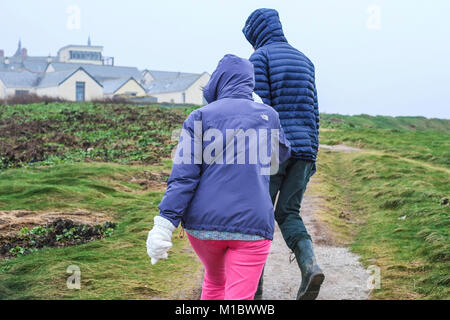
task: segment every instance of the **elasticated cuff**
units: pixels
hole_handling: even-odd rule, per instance
[[[167,229],[171,232],[175,231],[176,229],[176,227],[168,220],[163,217],[159,216],[155,216],[154,219],[154,225],[162,228]]]

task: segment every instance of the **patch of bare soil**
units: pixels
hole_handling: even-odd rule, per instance
[[[97,212],[93,212],[82,210],[55,212],[41,212],[22,210],[16,210],[14,211],[0,211],[0,235],[5,236],[16,235],[23,227],[32,228],[40,225],[44,225],[55,221],[59,219],[70,220],[77,224],[90,225],[97,225],[102,224],[110,220],[109,216],[105,214]]]
[[[153,190],[154,191],[165,191],[167,185],[167,181],[170,175],[170,172],[160,171],[155,171],[153,172],[144,170],[139,176],[133,177],[130,182],[136,183],[140,185],[143,189],[143,191]]]
[[[63,109],[55,116],[49,114],[49,119],[41,120],[30,120],[33,113],[15,114],[9,118],[0,119],[0,168],[12,168],[47,160],[52,156],[64,160],[68,158],[73,160],[73,154],[77,155],[79,161],[121,162],[125,160],[129,163],[134,161],[140,164],[159,164],[161,159],[170,155],[171,150],[166,146],[173,143],[170,136],[173,129],[178,128],[187,116],[181,110],[169,110],[154,108],[143,108],[127,105],[92,104],[89,110]],[[114,132],[121,132],[120,136]]]
[[[359,261],[359,257],[351,252],[348,248],[337,246],[337,242],[315,214],[322,205],[322,198],[306,192],[300,213],[310,234],[313,239],[315,252],[317,260],[325,275],[325,279],[317,300],[364,300],[369,298],[369,292],[367,282],[369,275]],[[291,252],[285,242],[277,225],[269,257],[266,265],[264,277],[264,287],[263,300],[295,300],[301,281],[301,274],[296,261],[290,262]]]
[[[18,233],[14,235],[0,235],[0,257],[7,258],[11,258],[32,253],[40,249],[47,247],[64,247],[81,244],[112,235],[113,231],[116,227],[116,223],[106,222],[102,225],[95,225],[77,224],[70,220],[58,219],[52,222],[30,229],[25,227]]]

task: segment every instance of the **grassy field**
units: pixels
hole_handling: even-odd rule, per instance
[[[450,120],[436,119],[427,119],[419,117],[401,117],[397,118],[389,117],[352,116],[326,115],[322,115],[322,121],[321,144],[338,144],[343,143],[361,148],[378,150],[404,157],[409,159],[418,160],[431,164],[442,165],[450,168],[450,140],[448,135],[450,134]]]
[[[321,142],[325,144],[345,144],[363,148],[361,152],[339,153],[322,150],[318,161],[320,190],[327,200],[328,208],[322,212],[322,218],[341,236],[343,241],[351,245],[353,251],[361,255],[365,265],[376,265],[382,268],[382,289],[373,292],[372,299],[384,299],[388,298],[405,299],[425,298],[430,299],[450,299],[450,207],[447,202],[450,195],[450,165],[449,161],[450,121],[417,119],[360,116],[354,117],[339,116],[339,124],[330,121],[335,115],[324,115],[324,128]]]
[[[175,231],[174,246],[169,253],[172,259],[151,266],[145,247],[146,236],[153,224],[153,218],[158,212],[157,208],[164,191],[165,181],[158,181],[170,172],[171,161],[163,160],[169,156],[173,143],[170,138],[172,129],[180,125],[185,116],[182,110],[147,107],[109,105],[95,105],[88,103],[66,105],[62,104],[15,106],[0,109],[1,133],[0,146],[3,168],[0,172],[0,211],[25,210],[38,213],[47,211],[72,212],[81,209],[106,215],[119,224],[111,237],[77,246],[55,249],[46,249],[14,259],[0,260],[0,299],[125,299],[184,298],[197,297],[201,273],[199,262],[189,248],[187,239],[181,239]],[[70,275],[65,272],[69,265],[78,265],[81,271],[81,290],[67,290],[66,281]]]
[[[0,107],[0,212],[24,210],[34,213],[51,212],[73,212],[80,209],[104,215],[119,224],[111,237],[72,247],[44,249],[32,254],[0,260],[0,299],[120,299],[189,298],[198,295],[201,266],[189,247],[187,240],[175,236],[169,259],[151,267],[145,248],[145,240],[164,190],[164,181],[170,171],[170,152],[175,142],[171,140],[172,129],[178,128],[189,111],[183,109],[85,103],[81,104],[52,103]],[[382,289],[373,292],[372,299],[401,298],[407,299],[424,298],[450,299],[450,240],[450,207],[444,200],[450,196],[450,166],[449,159],[450,121],[436,119],[322,115],[321,144],[345,144],[362,148],[360,153],[336,153],[322,149],[320,154],[317,190],[327,201],[327,207],[320,216],[354,252],[360,254],[365,265],[379,265],[382,270]],[[81,270],[81,290],[67,290],[68,265],[78,265]]]
[[[69,104],[65,103],[57,103],[47,104],[39,104],[4,106],[0,106],[0,168],[11,168],[23,166],[30,166],[51,165],[70,162],[93,161],[100,161],[127,164],[137,163],[152,164],[158,163],[161,158],[169,157],[175,142],[171,140],[172,131],[180,125],[187,115],[179,108],[161,108],[149,106],[121,105],[112,105],[96,103]]]
[[[144,170],[155,172],[169,169],[168,164],[160,166],[130,166],[101,163],[66,164],[43,168],[10,169],[0,174],[0,202],[2,210],[12,210],[25,209],[36,211],[55,210],[69,211],[81,208],[93,212],[107,213],[113,220],[118,221],[118,226],[111,237],[81,245],[58,249],[47,249],[13,259],[0,261],[0,299],[137,299],[194,297],[198,288],[200,265],[189,250],[186,239],[174,238],[174,246],[170,252],[171,259],[151,266],[145,248],[146,234],[151,228],[163,190],[147,191],[139,184],[132,182],[134,177],[139,177]],[[69,276],[66,272],[68,265],[77,265],[81,268],[82,290],[67,290],[66,281]]]

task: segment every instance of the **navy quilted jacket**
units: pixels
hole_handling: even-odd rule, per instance
[[[271,9],[258,9],[250,15],[243,30],[244,34],[255,50],[250,59],[254,66],[256,83],[255,92],[261,97],[265,104],[272,106],[279,114],[281,124],[292,148],[292,157],[307,160],[316,161],[319,142],[319,116],[317,94],[315,83],[315,71],[313,63],[302,53],[290,45],[285,38],[277,10]]]

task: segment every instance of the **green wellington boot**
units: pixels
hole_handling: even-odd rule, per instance
[[[315,300],[319,294],[320,288],[323,282],[325,277],[321,269],[317,264],[314,254],[313,250],[312,241],[308,239],[303,239],[298,242],[294,252],[299,266],[302,274],[302,280],[300,288],[297,295],[297,300]]]
[[[258,287],[254,297],[254,300],[262,300],[263,292],[263,285],[264,269],[263,269],[258,285]]]

